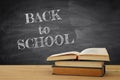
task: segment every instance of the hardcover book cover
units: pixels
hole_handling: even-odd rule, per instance
[[[100,77],[104,76],[105,72],[105,66],[104,66],[100,68],[92,68],[78,67],[70,67],[56,66],[51,67],[53,68],[53,74],[56,75],[75,75],[80,76],[78,75],[83,76],[89,76]]]

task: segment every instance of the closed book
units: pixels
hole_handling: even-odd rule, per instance
[[[100,61],[55,61],[55,66],[60,66],[73,67],[87,67],[98,68],[102,68],[104,64],[104,62]]]
[[[100,77],[104,76],[105,72],[105,66],[104,66],[101,68],[92,68],[78,67],[70,67],[56,66],[51,67],[53,68],[53,74],[60,75],[76,75],[87,76],[91,76]]]

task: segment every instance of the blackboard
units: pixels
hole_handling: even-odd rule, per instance
[[[120,44],[119,45],[120,39],[120,6],[120,2],[117,0],[18,0],[11,0],[13,1],[5,0],[1,0],[0,3],[0,64],[51,64],[51,62],[47,62],[46,59],[49,55],[62,52],[71,51],[81,51],[84,49],[92,47],[103,47],[107,48],[111,61],[106,64],[120,64],[120,48],[119,50]],[[34,17],[34,22],[33,19],[33,15]],[[43,40],[43,45],[41,45],[42,43]],[[29,19],[28,17],[29,14]],[[26,20],[28,19],[29,21]]]

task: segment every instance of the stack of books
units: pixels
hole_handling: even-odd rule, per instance
[[[52,65],[53,70],[53,74],[68,75],[76,75],[91,76],[104,76],[105,72],[105,66],[104,62],[106,61],[110,61],[109,56],[109,55],[106,48],[90,48],[86,49],[80,52],[74,51],[67,52],[56,54],[54,54],[48,57],[47,60],[48,61],[53,61],[55,62],[53,66]]]

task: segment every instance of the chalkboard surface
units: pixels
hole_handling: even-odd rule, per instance
[[[18,0],[11,0],[13,1],[6,0],[2,0],[0,3],[0,64],[51,64],[51,62],[47,62],[46,59],[49,55],[62,52],[71,51],[81,51],[84,49],[92,47],[103,47],[107,48],[111,61],[106,64],[120,64],[120,52],[120,19],[120,4],[119,0]]]

